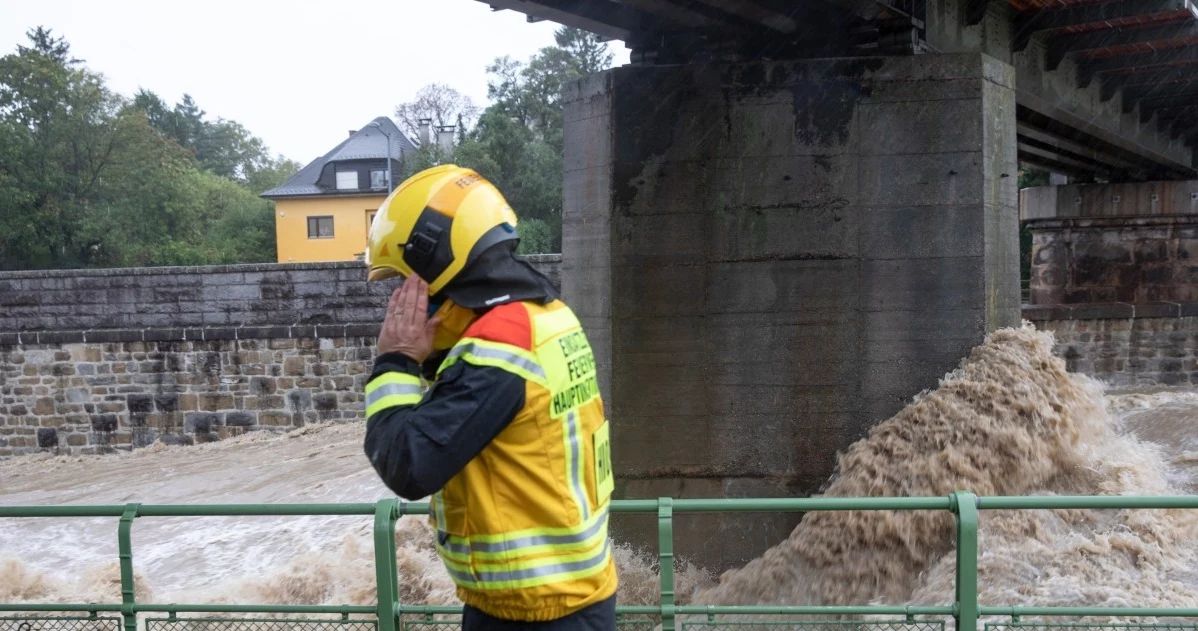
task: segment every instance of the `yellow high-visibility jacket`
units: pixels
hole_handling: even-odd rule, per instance
[[[415,393],[420,381],[413,362],[376,371],[367,385],[368,423],[366,451],[385,482],[403,496],[433,490],[429,518],[437,533],[437,548],[465,603],[495,617],[538,622],[560,618],[613,596],[618,585],[608,532],[608,512],[613,486],[608,427],[599,393],[593,352],[576,317],[563,302],[555,300],[545,305],[530,301],[510,303],[491,309],[474,322],[440,365],[436,384],[423,397]],[[498,432],[469,431],[470,418],[506,416]],[[443,459],[434,465],[420,443],[442,449]],[[407,423],[408,432],[395,425]]]

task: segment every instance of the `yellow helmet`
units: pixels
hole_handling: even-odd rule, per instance
[[[440,291],[481,253],[501,242],[518,239],[516,215],[497,188],[473,170],[449,164],[421,171],[402,183],[383,203],[370,226],[365,259],[369,269],[368,282],[399,276],[418,275],[428,283],[430,296]]]

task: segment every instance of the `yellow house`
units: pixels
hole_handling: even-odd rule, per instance
[[[294,262],[349,261],[359,259],[364,255],[368,227],[376,211],[392,189],[398,185],[404,157],[417,149],[410,139],[387,117],[378,117],[362,129],[350,132],[348,138],[320,158],[307,165],[281,186],[264,192],[261,197],[275,201],[275,218],[278,259],[281,263]]]

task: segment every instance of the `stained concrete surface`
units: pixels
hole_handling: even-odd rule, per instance
[[[601,380],[612,424],[619,497],[795,496],[816,493],[834,469],[837,453],[952,368],[987,331],[1019,322],[1014,85],[1010,66],[976,53],[919,57],[660,67],[622,67],[575,84],[567,97],[563,269],[564,295],[587,325],[602,368]],[[724,516],[681,519],[676,529],[680,552],[716,570],[741,563],[785,537],[798,515]],[[654,523],[626,523],[621,534],[647,546],[655,545]]]

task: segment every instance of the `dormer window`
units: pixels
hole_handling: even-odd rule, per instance
[[[354,170],[352,171],[338,171],[336,174],[336,185],[338,190],[355,190],[359,188],[358,177],[358,172]]]
[[[370,185],[372,189],[384,189],[386,186],[385,173],[385,169],[374,169],[370,171]]]

